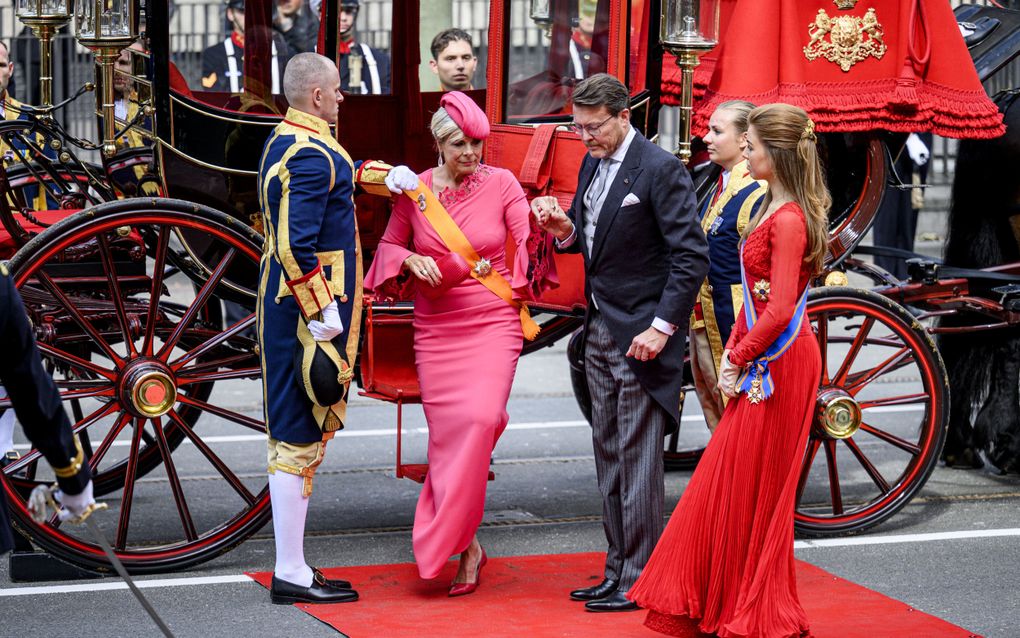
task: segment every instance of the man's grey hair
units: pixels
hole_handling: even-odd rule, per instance
[[[612,116],[616,116],[623,110],[629,108],[629,93],[627,87],[618,79],[608,74],[600,73],[588,78],[577,84],[573,90],[572,99],[574,105],[593,108],[604,106]]]
[[[445,108],[439,107],[432,118],[430,128],[435,139],[438,144],[442,144],[450,140],[457,135],[463,135],[462,131],[455,121],[454,121]]]
[[[285,96],[290,104],[305,104],[310,99],[310,95],[315,88],[322,88],[326,90],[324,86],[330,77],[330,73],[335,69],[333,63],[329,58],[313,52],[296,54],[288,63],[284,72],[283,87]],[[332,92],[333,87],[331,86],[327,89]]]

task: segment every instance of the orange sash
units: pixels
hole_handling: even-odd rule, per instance
[[[537,336],[542,328],[531,318],[529,308],[520,301],[513,299],[512,288],[508,281],[491,267],[488,260],[482,259],[463,232],[449,214],[432,191],[419,179],[418,187],[413,190],[405,190],[404,194],[411,199],[450,251],[460,254],[472,267],[470,275],[489,290],[519,311],[524,338],[532,342]]]

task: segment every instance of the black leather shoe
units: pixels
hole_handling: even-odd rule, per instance
[[[317,582],[334,588],[343,589],[352,589],[352,584],[350,581],[339,579],[328,579],[319,569],[312,567],[313,575],[313,579]]]
[[[638,610],[639,606],[625,597],[625,592],[616,591],[603,598],[585,603],[585,607],[587,611],[596,612],[617,612]]]
[[[577,589],[570,592],[570,598],[574,600],[583,601],[588,601],[597,600],[615,592],[619,585],[619,581],[606,578],[599,584],[592,587]]]
[[[354,590],[336,588],[322,584],[313,578],[312,584],[308,587],[304,587],[281,580],[273,576],[270,590],[272,604],[317,603],[337,603],[352,602],[358,600],[358,593]]]

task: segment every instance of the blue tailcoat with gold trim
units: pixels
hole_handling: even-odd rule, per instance
[[[725,189],[722,193],[709,199],[700,211],[702,227],[705,231],[708,242],[710,263],[708,275],[699,292],[698,299],[701,305],[705,328],[717,366],[742,304],[739,246],[741,233],[755,213],[766,190],[765,184],[754,180],[749,173],[746,160],[733,167]],[[697,318],[692,327],[701,328],[701,320]]]
[[[258,322],[265,395],[265,416],[270,437],[296,445],[321,441],[324,433],[340,428],[345,417],[346,399],[333,406],[319,406],[312,402],[295,369],[294,356],[299,343],[311,344],[306,321],[320,318],[320,310],[336,299],[345,333],[330,343],[346,349],[346,361],[354,365],[361,319],[363,274],[354,205],[354,166],[345,150],[336,142],[324,120],[291,108],[265,145],[260,165],[259,190],[265,235],[264,250],[260,268]]]

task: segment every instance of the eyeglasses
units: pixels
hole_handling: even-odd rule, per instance
[[[567,127],[578,134],[586,133],[592,137],[598,137],[601,128],[608,122],[615,117],[615,115],[611,115],[599,123],[590,125],[582,125],[576,122],[573,122]]]

